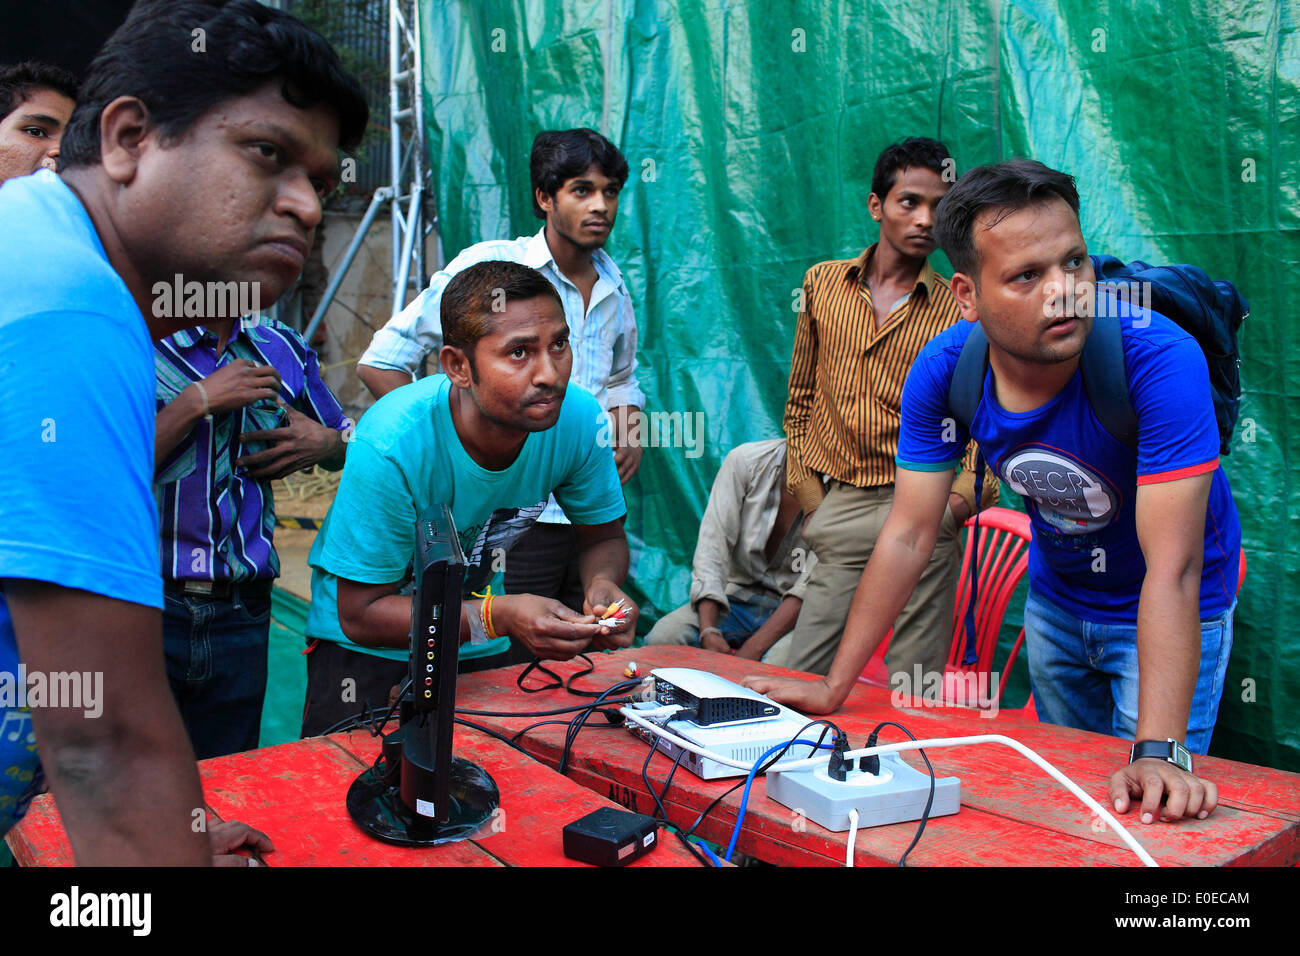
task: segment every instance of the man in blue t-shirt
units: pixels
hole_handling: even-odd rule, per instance
[[[1119,311],[1127,384],[1139,427],[1136,450],[1111,435],[1099,422],[1081,382],[1080,355],[1093,325],[1093,272],[1080,228],[1074,179],[1033,161],[1014,161],[973,169],[956,184],[939,207],[936,232],[955,270],[952,288],[967,322],[979,321],[989,343],[984,391],[967,435],[949,406],[949,388],[958,356],[973,326],[961,323],[933,339],[915,362],[904,390],[895,503],[855,595],[843,643],[828,678],[813,683],[752,678],[750,686],[813,713],[838,707],[915,583],[934,539],[959,451],[972,436],[1000,477],[1025,498],[1033,523],[1025,628],[1036,707],[1043,720],[1134,739],[1127,766],[1110,776],[1110,796],[1119,813],[1140,796],[1142,822],[1206,816],[1217,806],[1217,786],[1192,774],[1189,750],[1204,753],[1210,743],[1231,644],[1241,531],[1219,459],[1219,441],[1205,358],[1195,340],[1164,317],[1136,307]]]
[[[620,588],[630,561],[622,522],[625,510],[614,454],[600,438],[605,413],[588,391],[567,388],[572,362],[568,327],[559,294],[542,273],[518,263],[492,259],[461,271],[445,286],[440,306],[444,343],[438,358],[446,374],[426,378],[383,396],[361,420],[349,450],[339,490],[308,559],[313,569],[312,604],[306,627],[310,644],[303,736],[317,735],[368,707],[387,707],[390,689],[403,681],[408,666],[411,596],[402,590],[410,580],[417,517],[434,503],[448,505],[469,565],[460,626],[462,670],[507,664],[510,636],[522,641],[539,659],[569,659],[593,641],[600,647],[628,646],[634,634],[637,610]],[[552,492],[574,524],[584,593],[583,615],[557,600],[530,594],[502,594],[504,554],[539,517]],[[596,624],[597,616],[620,599],[629,613],[613,627]]]
[[[178,0],[167,4],[138,4],[92,62],[61,144],[60,177],[47,169],[6,181],[0,191],[0,549],[0,837],[20,818],[45,774],[79,865],[204,864],[239,845],[269,851],[267,837],[233,822],[208,827],[195,760],[167,682],[161,632],[163,596],[159,559],[159,517],[152,487],[155,447],[154,358],[151,343],[195,320],[159,307],[158,290],[178,281],[259,284],[262,301],[273,303],[296,278],[321,215],[320,199],[338,180],[338,148],[358,142],[367,122],[364,95],[325,41],[294,18],[251,0],[223,3]],[[192,31],[207,38],[203,56],[192,53]],[[247,865],[251,857],[233,856],[220,862]]]

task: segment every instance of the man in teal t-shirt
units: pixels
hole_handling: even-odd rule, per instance
[[[606,432],[604,412],[592,396],[579,388],[566,392],[572,361],[562,304],[551,283],[537,271],[512,262],[488,261],[465,269],[448,284],[440,304],[445,343],[438,358],[445,372],[387,394],[363,417],[356,430],[336,497],[308,560],[313,569],[312,604],[305,631],[311,641],[302,736],[317,735],[369,707],[387,706],[390,689],[405,679],[412,598],[401,592],[410,580],[417,516],[434,503],[449,506],[470,568],[461,612],[462,671],[505,665],[511,635],[542,659],[569,659],[594,641],[598,647],[628,646],[634,634],[637,610],[620,588],[628,569],[628,548],[622,525],[625,507],[612,449],[599,437]],[[586,614],[577,614],[559,601],[528,594],[502,595],[503,571],[510,545],[536,520],[552,493],[573,521],[579,544]],[[621,599],[630,613],[620,624],[608,629],[595,622],[610,604]]]

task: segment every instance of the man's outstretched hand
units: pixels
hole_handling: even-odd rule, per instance
[[[765,695],[778,702],[806,714],[824,714],[835,710],[841,703],[825,678],[810,681],[797,679],[757,676],[749,676],[740,681],[743,686]]]
[[[1187,772],[1167,761],[1156,758],[1142,758],[1116,771],[1110,778],[1110,795],[1115,811],[1121,814],[1126,813],[1140,797],[1140,818],[1143,823],[1153,823],[1158,819],[1168,822],[1184,818],[1205,819],[1217,807],[1218,793],[1216,784]]]

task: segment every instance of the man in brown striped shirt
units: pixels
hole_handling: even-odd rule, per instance
[[[892,502],[902,389],[907,374],[922,346],[961,317],[948,284],[926,261],[937,244],[933,233],[934,209],[957,176],[946,147],[931,138],[912,137],[882,151],[874,170],[868,211],[880,225],[880,241],[854,259],[821,262],[806,273],[795,340],[784,424],[788,442],[787,483],[805,510],[804,540],[818,556],[795,630],[771,649],[764,661],[824,675],[834,659],[853,595]],[[890,672],[942,671],[952,639],[956,579],[960,566],[959,529],[974,508],[973,447],[955,481],[934,553],[910,601],[897,620],[887,656]],[[985,481],[985,506],[996,498],[997,481],[990,476]]]

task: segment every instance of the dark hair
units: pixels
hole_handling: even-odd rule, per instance
[[[74,101],[77,97],[77,81],[72,74],[57,66],[29,61],[10,66],[0,66],[0,119],[6,117],[37,89],[50,89]]]
[[[200,115],[222,102],[251,93],[277,79],[285,101],[305,110],[323,102],[338,111],[340,147],[351,150],[360,140],[368,118],[368,107],[359,84],[344,68],[330,44],[296,18],[252,0],[137,0],[124,23],[113,33],[88,67],[80,92],[79,101],[62,140],[60,170],[100,162],[100,119],[103,109],[119,96],[139,97],[165,142],[181,139]]]
[[[878,157],[873,171],[871,191],[883,202],[894,185],[900,172],[908,168],[917,167],[927,168],[941,176],[946,172],[945,159],[950,169],[952,165],[951,158],[946,147],[939,141],[925,137],[909,137],[885,148]]]
[[[622,153],[605,137],[588,127],[557,131],[542,131],[534,139],[530,160],[531,179],[534,213],[538,218],[545,219],[546,215],[535,198],[538,190],[553,198],[566,181],[580,175],[594,163],[621,189],[628,177],[628,165]]]
[[[936,210],[935,233],[937,240],[956,272],[977,277],[978,264],[973,235],[976,219],[986,208],[1002,209],[1003,215],[1056,198],[1064,200],[1077,216],[1079,212],[1079,198],[1073,176],[1052,169],[1037,161],[1018,159],[977,167],[964,174],[941,200]]]
[[[461,349],[470,358],[472,370],[474,345],[492,330],[492,314],[502,312],[506,303],[548,296],[563,310],[563,303],[557,290],[546,277],[536,270],[518,263],[504,260],[488,260],[471,266],[456,274],[445,287],[441,299],[440,313],[444,344]]]

